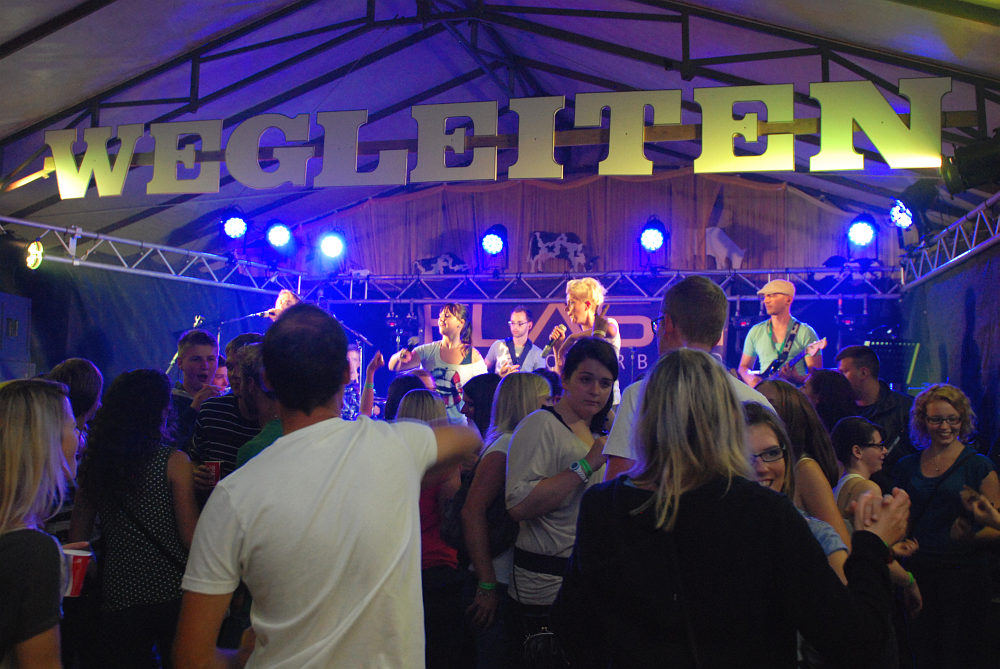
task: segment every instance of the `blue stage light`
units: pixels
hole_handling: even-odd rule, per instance
[[[895,226],[903,230],[909,229],[913,222],[913,215],[909,208],[900,200],[896,199],[889,211],[889,219]]]
[[[269,244],[276,249],[284,247],[291,241],[291,233],[289,227],[282,223],[278,222],[269,225],[266,235]]]
[[[640,234],[640,243],[643,249],[650,253],[657,251],[662,247],[668,235],[664,224],[655,216],[651,216],[647,221]]]
[[[325,233],[321,238],[319,243],[321,252],[327,257],[333,259],[339,258],[343,253],[346,246],[344,238],[340,233]]]
[[[223,220],[223,228],[224,232],[229,238],[236,239],[242,238],[246,233],[248,228],[247,223],[241,216],[233,214],[225,216]]]
[[[503,252],[507,242],[507,230],[505,226],[497,224],[487,229],[481,240],[481,245],[484,251],[489,255],[494,256]]]
[[[848,232],[848,237],[851,243],[856,246],[867,246],[874,240],[876,231],[873,217],[866,214],[862,214],[853,221]]]

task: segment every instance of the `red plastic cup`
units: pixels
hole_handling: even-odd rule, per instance
[[[213,485],[218,483],[221,477],[221,470],[222,462],[217,460],[213,461],[205,461],[203,464],[211,470],[213,478],[212,483]]]
[[[90,561],[92,554],[90,550],[70,549],[63,548],[63,553],[66,564],[68,577],[66,587],[64,593],[64,597],[76,597],[80,596],[84,583],[87,567]]]

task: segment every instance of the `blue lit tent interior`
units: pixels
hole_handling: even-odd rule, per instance
[[[3,338],[0,359],[4,378],[43,372],[67,356],[88,356],[109,376],[138,366],[167,367],[177,335],[201,315],[224,342],[241,331],[265,329],[267,320],[241,317],[269,308],[280,288],[291,288],[335,314],[386,353],[411,334],[433,337],[432,309],[446,300],[472,303],[479,346],[503,335],[508,308],[520,301],[533,306],[540,337],[561,320],[562,285],[568,276],[595,274],[608,286],[612,313],[623,323],[623,376],[635,379],[656,355],[649,323],[665,286],[687,272],[709,272],[730,294],[733,318],[723,354],[734,366],[746,323],[760,320],[756,289],[769,278],[791,278],[800,289],[795,312],[831,338],[827,367],[837,347],[869,340],[920,343],[916,356],[894,363],[912,388],[942,379],[960,385],[973,397],[984,436],[995,441],[1000,423],[997,197],[1000,163],[994,134],[1000,123],[1000,8],[991,0],[703,1],[629,0],[261,0],[251,3],[60,0],[6,5],[0,33],[0,250]],[[897,114],[910,114],[904,79],[950,78],[940,104],[945,169],[892,167],[862,125],[851,133],[863,170],[810,170],[810,160],[821,150],[820,102],[809,93],[816,82],[867,82]],[[732,156],[752,159],[788,139],[793,160],[782,169],[699,172],[709,120],[698,90],[745,87],[752,92],[720,117],[778,114],[754,97],[762,86],[791,86],[788,133],[734,138]],[[645,108],[644,174],[602,174],[614,113],[578,112],[578,95],[678,90],[677,120]],[[46,132],[79,132],[67,155],[84,160],[83,130],[106,127],[111,161],[123,150],[122,128],[140,127],[119,191],[102,195],[93,179],[73,198],[61,190]],[[465,115],[447,120],[445,130],[458,144],[437,157],[456,177],[414,179],[422,140],[443,132],[418,124],[419,110],[461,103],[495,103],[496,128]],[[526,138],[523,99],[560,99],[548,119],[555,136],[551,159],[562,178],[517,178],[518,141]],[[239,128],[260,145],[254,166],[262,180],[306,151],[305,170],[292,181],[254,188],[225,149]],[[220,142],[176,130],[170,137],[187,165],[155,153],[157,127],[217,120]],[[321,113],[367,110],[348,148],[327,140]],[[324,170],[369,173],[395,153],[403,176],[370,185],[323,180]],[[495,176],[468,178],[475,147],[496,148]],[[175,180],[207,179],[208,187],[150,188],[156,169],[176,169]],[[304,117],[305,135],[252,125],[265,116]],[[563,234],[577,256],[534,254],[531,245]],[[895,226],[889,212],[900,198],[914,222],[906,231]],[[283,247],[268,241],[281,224],[289,235]],[[35,263],[26,268],[27,246],[37,240]]]

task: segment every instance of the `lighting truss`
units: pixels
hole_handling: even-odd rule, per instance
[[[944,272],[999,242],[1000,242],[1000,223],[997,218],[1000,211],[1000,191],[986,201],[922,243],[916,248],[904,256],[902,264],[904,288],[909,288],[925,280]]]
[[[116,237],[85,231],[78,227],[60,227],[29,221],[0,216],[0,233],[7,233],[5,226],[22,226],[45,231],[37,238],[43,242],[50,239],[58,243],[49,246],[46,250],[44,263],[54,262],[144,276],[272,294],[284,288],[301,292],[304,273],[238,258]]]
[[[731,302],[760,301],[756,291],[773,278],[784,278],[796,284],[796,301],[836,301],[842,299],[900,300],[901,276],[899,267],[872,267],[864,270],[849,263],[845,268],[792,268],[731,271],[701,270],[672,270],[656,272],[612,272],[577,274],[469,274],[376,276],[362,272],[330,277],[307,286],[304,299],[326,305],[348,305],[366,303],[394,304],[398,302],[413,304],[438,304],[449,301],[510,303],[564,300],[566,281],[585,276],[595,276],[605,286],[608,299],[616,303],[657,303],[672,285],[691,275],[706,276],[718,283]]]

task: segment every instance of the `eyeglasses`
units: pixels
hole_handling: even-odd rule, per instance
[[[941,416],[927,416],[926,421],[929,425],[938,426],[945,422],[950,426],[959,426],[962,422],[962,417],[953,415],[945,417]]]
[[[756,454],[750,453],[750,463],[753,464],[754,460],[758,459],[762,462],[768,463],[782,460],[784,456],[784,449],[780,447],[773,447]]]
[[[876,448],[883,449],[889,451],[889,445],[883,442],[878,443],[867,443],[859,444],[860,447],[865,448]]]
[[[508,325],[520,327],[528,325],[528,321],[508,321]]]
[[[664,317],[662,315],[654,319],[651,319],[650,323],[654,334],[657,333],[659,328],[663,321]]]

